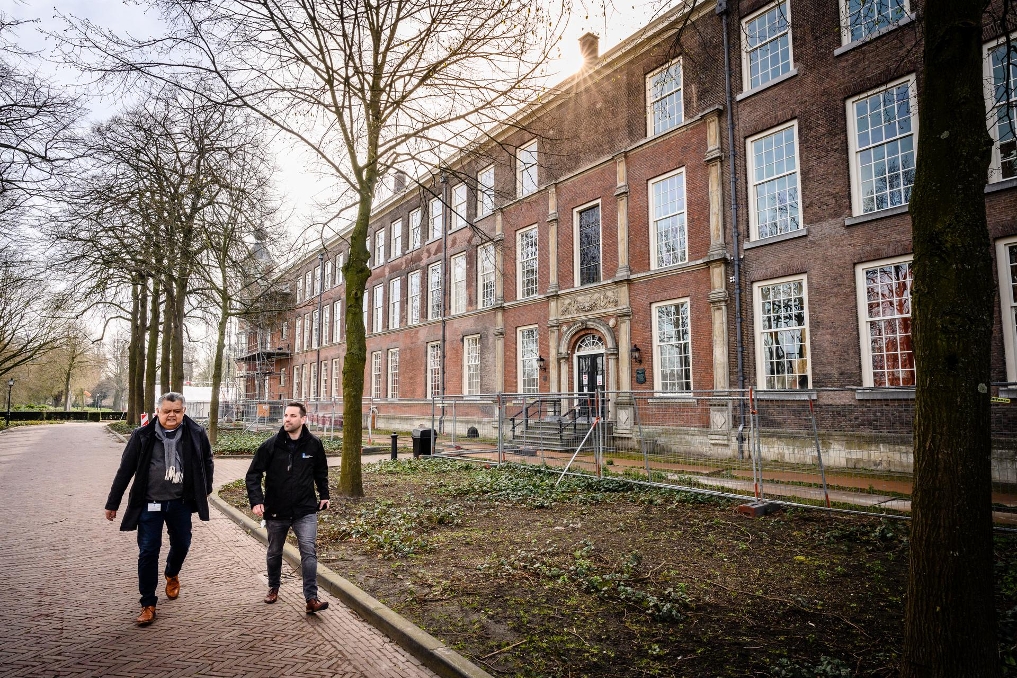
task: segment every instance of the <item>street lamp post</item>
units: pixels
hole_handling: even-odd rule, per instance
[[[10,378],[8,382],[7,406],[6,417],[6,427],[9,428],[10,426],[11,414],[11,398],[13,386],[15,382],[14,378]]]

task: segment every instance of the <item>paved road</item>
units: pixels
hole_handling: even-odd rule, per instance
[[[136,532],[124,533],[103,518],[103,506],[123,448],[100,424],[68,424],[17,428],[0,434],[0,507],[4,528],[0,543],[0,676],[297,676],[430,677],[434,674],[322,590],[321,597],[332,605],[328,611],[315,616],[304,615],[299,578],[286,564],[280,602],[270,607],[261,602],[266,589],[264,547],[212,507],[210,522],[194,521],[193,546],[181,574],[182,592],[175,602],[163,598],[161,585],[157,621],[148,628],[137,628],[132,621],[139,611],[136,571]],[[217,465],[216,485],[241,475],[248,461],[228,461]],[[164,537],[163,562],[168,545]]]

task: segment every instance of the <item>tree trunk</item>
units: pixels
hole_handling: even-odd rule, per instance
[[[135,375],[136,383],[135,391],[137,400],[135,407],[139,414],[146,411],[144,396],[146,369],[146,347],[145,336],[148,329],[148,278],[142,277],[139,295],[138,313],[139,332],[137,350],[137,361],[138,367]]]
[[[999,676],[993,585],[992,518],[991,514],[990,345],[993,317],[994,287],[984,197],[991,146],[986,127],[981,44],[982,0],[927,0],[920,15],[924,25],[924,57],[916,179],[910,208],[914,247],[913,335],[916,369],[914,440],[914,477],[909,576],[905,614],[903,675],[907,678],[961,676],[975,678]]]
[[[219,392],[222,380],[223,360],[227,329],[229,321],[229,300],[224,300],[221,306],[218,327],[217,341],[213,365],[212,380],[212,389],[209,408],[209,417],[208,434],[210,441],[215,444],[217,437],[219,399]]]
[[[68,364],[67,370],[65,372],[64,401],[64,411],[68,413],[71,409],[71,401],[72,399],[70,389],[71,378],[74,367],[76,356],[76,352],[72,351],[71,358]]]
[[[346,282],[346,350],[343,368],[343,444],[340,468],[339,490],[344,496],[363,497],[361,457],[362,449],[362,409],[366,360],[366,331],[363,318],[363,300],[367,281],[370,275],[368,263],[370,254],[367,245],[367,234],[373,197],[373,180],[370,189],[361,194],[357,220],[350,237],[349,259],[343,269]]]
[[[170,369],[172,340],[176,305],[174,299],[172,284],[168,280],[165,285],[166,291],[163,312],[164,319],[161,342],[160,369],[160,379],[161,391],[165,393],[171,391]]]
[[[188,279],[186,274],[182,274],[174,280],[175,289],[174,294],[175,310],[174,314],[175,318],[172,340],[171,381],[174,391],[183,393],[184,379],[184,316]]]
[[[145,373],[144,392],[142,407],[142,411],[148,411],[148,408],[154,408],[157,361],[157,353],[159,346],[161,283],[160,277],[156,276],[153,281],[153,288],[151,300],[151,310],[148,324],[149,328],[148,335],[147,364]]]
[[[135,376],[138,369],[138,362],[137,345],[142,340],[138,321],[139,291],[136,281],[132,286],[131,292],[132,300],[132,310],[130,330],[131,334],[128,347],[127,410],[127,419],[129,424],[137,426],[139,422],[139,414],[137,408],[136,380]]]

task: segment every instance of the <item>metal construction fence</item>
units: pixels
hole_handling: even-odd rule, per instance
[[[911,508],[914,401],[905,393],[870,393],[856,389],[820,389],[809,391],[695,391],[676,393],[606,391],[544,394],[502,394],[424,399],[365,399],[360,417],[365,443],[387,445],[390,432],[408,436],[413,429],[434,429],[434,454],[494,463],[521,463],[569,471],[622,477],[696,491],[839,509],[906,515]],[[1017,404],[992,403],[992,471],[994,507],[998,521],[1017,523]],[[249,428],[278,427],[286,401],[244,401],[233,405],[236,419]],[[341,399],[308,403],[308,420],[314,431],[340,435],[347,417]]]

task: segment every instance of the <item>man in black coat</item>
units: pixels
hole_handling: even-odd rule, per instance
[[[208,496],[213,488],[213,462],[210,444],[204,428],[185,415],[185,399],[180,393],[168,392],[159,397],[156,417],[147,425],[134,430],[125,449],[105,507],[105,517],[110,521],[114,520],[129,482],[134,479],[121,525],[121,531],[137,530],[139,550],[138,569],[141,612],[135,622],[140,626],[148,626],[156,617],[159,554],[164,523],[169,535],[170,547],[164,572],[166,578],[165,593],[168,599],[177,599],[180,589],[179,574],[191,542],[191,514],[197,512],[201,521],[209,520]]]
[[[316,549],[317,511],[329,508],[328,468],[322,442],[306,428],[306,408],[302,403],[290,402],[285,409],[282,430],[262,444],[256,452],[245,478],[252,513],[265,519],[268,535],[267,563],[269,590],[263,602],[272,603],[277,601],[281,577],[282,552],[288,531],[292,528],[297,538],[301,559],[302,580],[307,613],[311,614],[328,608],[328,602],[319,601],[316,582],[317,564]],[[263,474],[265,478],[263,494],[262,481]]]

